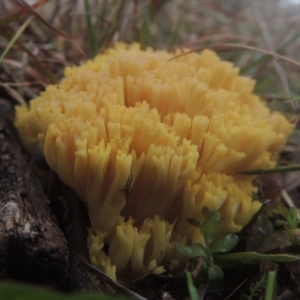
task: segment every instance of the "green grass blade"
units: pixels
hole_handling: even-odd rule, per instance
[[[52,84],[56,84],[57,82],[57,80],[54,74],[49,67],[46,66],[38,57],[34,55],[34,53],[27,48],[22,42],[22,41],[17,39],[16,41],[16,45],[23,51],[29,55],[29,56],[43,72]],[[2,34],[7,40],[11,40],[13,37],[13,33],[11,33],[8,29],[7,31],[1,30],[2,28],[0,27],[0,34]]]
[[[292,172],[299,171],[300,169],[300,164],[296,164],[298,165],[284,166],[283,166],[267,169],[262,169],[248,170],[240,172],[237,174],[246,175],[258,175],[280,173]]]
[[[191,273],[187,271],[186,273],[188,289],[189,290],[190,298],[192,300],[199,300],[199,298],[196,287],[194,285]]]
[[[34,16],[30,16],[17,31],[9,42],[7,46],[5,48],[2,54],[1,53],[0,62],[1,63],[8,52],[18,39],[26,28],[30,23],[33,20]]]
[[[300,257],[294,255],[286,254],[263,254],[255,252],[251,252],[249,251],[247,252],[238,252],[227,254],[220,255],[216,255],[215,254],[214,259],[222,263],[228,263],[231,265],[235,263],[242,264],[258,264],[263,260],[269,260],[275,262],[295,262],[300,261]]]
[[[151,23],[150,18],[149,6],[147,2],[148,1],[144,1],[143,6],[143,21],[142,25],[140,29],[140,41],[143,47],[145,47],[151,44],[151,34],[150,27]]]
[[[94,56],[98,53],[97,37],[96,33],[95,28],[92,23],[91,16],[91,10],[89,0],[85,0],[84,2],[85,6],[86,20],[87,25],[88,33],[90,44],[92,56]]]
[[[276,272],[274,271],[270,271],[268,274],[267,286],[266,287],[265,296],[264,300],[273,300],[273,295],[275,288],[275,282]]]

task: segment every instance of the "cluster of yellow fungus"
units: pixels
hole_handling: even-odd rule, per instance
[[[87,206],[91,223],[88,238],[89,253],[91,262],[115,280],[123,276],[134,278],[149,272],[159,273],[175,270],[181,266],[185,260],[178,252],[174,244],[176,240],[187,244],[204,242],[201,231],[189,223],[187,217],[203,221],[202,210],[206,206],[212,211],[218,210],[225,221],[221,234],[240,231],[262,205],[252,199],[257,187],[252,184],[254,177],[237,175],[241,171],[274,166],[279,152],[292,131],[292,127],[281,114],[270,112],[263,102],[253,94],[254,81],[238,75],[239,70],[230,63],[221,60],[214,52],[206,50],[200,54],[192,53],[171,59],[186,50],[179,50],[174,53],[149,49],[142,51],[139,45],[118,44],[80,67],[67,68],[62,83],[48,87],[40,96],[30,102],[30,107],[17,107],[16,125],[25,146],[31,152],[35,143],[39,143],[49,165],[65,183],[74,189]]]

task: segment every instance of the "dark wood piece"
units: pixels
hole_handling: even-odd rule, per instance
[[[64,283],[62,288],[74,292],[76,291],[85,292],[100,291],[97,285],[94,281],[96,277],[92,278],[93,272],[91,275],[85,266],[81,258],[88,260],[87,237],[87,229],[90,225],[87,209],[83,202],[78,198],[73,190],[69,189],[65,195],[64,193],[64,198],[68,201],[69,213],[69,225],[63,230],[68,242],[70,254],[70,267],[66,282]]]
[[[0,271],[5,270],[6,274],[13,278],[27,281],[51,284],[57,284],[65,279],[68,271],[69,259],[69,253],[66,241],[50,211],[47,199],[38,181],[32,172],[29,165],[27,156],[21,148],[17,133],[13,125],[13,116],[12,111],[8,111],[7,107],[0,105]]]

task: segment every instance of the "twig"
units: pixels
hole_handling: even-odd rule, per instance
[[[23,0],[17,0],[18,4],[22,6],[24,8],[33,16],[34,16],[54,32],[62,37],[72,44],[75,48],[78,51],[83,55],[85,55],[84,51],[67,35],[65,33],[53,26],[40,15],[33,7],[29,5]]]
[[[248,277],[246,278],[232,291],[224,300],[228,300],[242,287],[249,279]]]
[[[27,105],[26,101],[24,99],[19,92],[18,93],[15,89],[11,88],[8,84],[1,81],[0,82],[0,86],[4,88],[6,91],[18,104],[23,105]]]
[[[288,194],[285,190],[282,190],[281,193],[281,195],[284,200],[288,206],[289,207],[291,208],[296,206],[295,205],[294,203]]]
[[[95,267],[88,263],[82,258],[80,257],[81,260],[87,269],[93,272],[98,276],[100,280],[109,285],[117,292],[118,292],[134,300],[147,300],[147,299],[131,291],[120,285],[107,276],[107,275]]]

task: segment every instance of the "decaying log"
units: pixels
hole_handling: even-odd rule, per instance
[[[27,156],[21,148],[17,133],[13,125],[11,110],[9,113],[4,106],[0,106],[0,271],[4,270],[11,277],[23,280],[51,284],[56,284],[64,280],[68,272],[69,256],[67,244],[65,239],[55,220],[52,216],[49,207],[47,203],[47,199],[39,183],[32,172],[29,165]]]
[[[96,278],[92,279],[92,275],[85,267],[81,257],[88,259],[87,240],[87,228],[90,227],[89,218],[86,206],[79,199],[76,195],[74,191],[70,189],[65,197],[69,203],[71,219],[68,227],[64,229],[64,233],[67,239],[70,255],[70,266],[69,271],[66,282],[64,284],[65,288],[73,292],[78,291],[85,292],[98,291],[97,285],[93,282]]]

